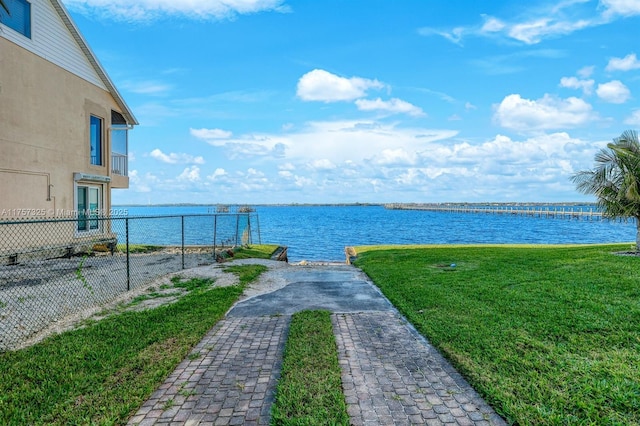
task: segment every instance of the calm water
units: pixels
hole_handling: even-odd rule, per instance
[[[344,246],[378,244],[511,243],[594,243],[631,242],[635,240],[635,223],[577,219],[558,219],[508,215],[455,213],[402,210],[388,210],[381,206],[256,206],[256,212],[258,217],[261,242],[289,246],[289,258],[293,263],[301,260],[318,261],[344,261]],[[215,212],[215,206],[148,206],[144,207],[126,207],[130,216],[149,215],[199,214]],[[147,241],[139,241],[154,244],[176,244],[168,238],[175,231],[162,229],[166,221],[157,221],[154,236],[146,235]],[[186,244],[198,244],[198,234],[190,235]],[[253,239],[257,244],[257,233],[254,228]],[[211,231],[203,227],[201,231],[206,234]],[[149,238],[158,239],[152,242]]]

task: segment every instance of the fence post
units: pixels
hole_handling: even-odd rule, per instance
[[[237,213],[236,216],[236,223],[235,242],[235,246],[238,246],[238,241],[239,225],[240,213]]]
[[[217,229],[217,219],[218,215],[216,213],[214,216],[214,224],[213,243],[213,252],[214,260],[216,257],[216,247]]]
[[[258,244],[262,244],[261,239],[260,227],[259,222],[259,218],[258,214],[255,215],[256,219],[256,223],[258,232]]]
[[[248,233],[247,244],[250,245],[252,244],[251,229],[251,224],[250,213],[248,213],[247,216],[247,231]]]
[[[127,283],[127,291],[131,290],[130,289],[130,257],[129,236],[129,218],[125,218],[126,238],[126,261]]]
[[[182,260],[182,269],[185,269],[184,257],[185,253],[185,236],[184,219],[184,215],[182,215],[181,218],[181,250],[182,256],[181,254]]]

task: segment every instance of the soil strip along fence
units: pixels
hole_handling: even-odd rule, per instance
[[[162,276],[185,269],[214,263],[227,255],[228,248],[256,243],[252,234],[259,235],[256,213],[217,213],[215,214],[193,215],[120,217],[92,217],[8,221],[0,222],[0,351],[15,349],[44,329],[69,316],[109,303],[128,291],[145,286]]]

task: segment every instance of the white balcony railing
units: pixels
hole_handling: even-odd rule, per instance
[[[128,176],[128,156],[123,154],[116,153],[112,153],[111,169],[113,174],[123,176]]]

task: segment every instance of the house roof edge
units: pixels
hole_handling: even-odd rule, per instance
[[[52,5],[73,37],[76,42],[79,46],[100,78],[114,98],[119,107],[122,109],[122,113],[126,118],[128,123],[132,125],[137,125],[139,124],[133,113],[124,100],[95,55],[82,35],[61,0],[50,0]]]

